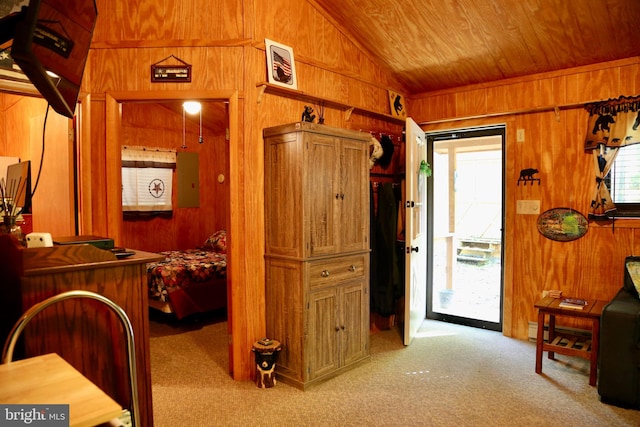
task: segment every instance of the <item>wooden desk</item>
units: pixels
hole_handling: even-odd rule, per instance
[[[44,355],[0,365],[0,404],[69,404],[69,426],[94,426],[108,421],[122,415],[122,407],[55,353]]]
[[[49,297],[71,290],[85,290],[103,295],[121,307],[126,313],[134,329],[140,425],[153,426],[153,415],[149,341],[148,290],[146,264],[163,259],[161,255],[136,250],[136,255],[119,260],[112,252],[87,245],[68,245],[40,248],[21,248],[8,236],[0,236],[0,332],[8,335],[9,329],[27,309]],[[58,354],[124,408],[132,409],[125,342],[120,322],[110,309],[95,301],[78,299],[61,301],[41,313],[28,324],[22,336],[24,345],[21,353],[16,350],[16,359],[51,353]],[[0,336],[0,343],[5,342],[6,336]]]
[[[559,307],[560,302],[567,297],[557,298],[546,297],[534,304],[538,311],[538,325],[536,343],[536,363],[535,372],[539,374],[542,372],[542,351],[547,351],[549,360],[554,360],[554,353],[579,357],[590,360],[590,371],[589,384],[595,387],[597,379],[597,366],[600,326],[600,319],[603,308],[607,302],[598,300],[587,300],[587,306],[582,309],[574,309]],[[591,339],[568,333],[558,333],[555,328],[555,319],[556,315],[591,319],[592,323]],[[544,341],[545,315],[549,315],[548,342]]]

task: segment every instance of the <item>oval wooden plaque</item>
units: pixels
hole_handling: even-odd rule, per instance
[[[588,230],[588,220],[579,212],[570,208],[555,208],[546,211],[539,216],[537,223],[538,231],[544,236],[552,240],[557,241],[564,242],[576,240],[585,235]]]

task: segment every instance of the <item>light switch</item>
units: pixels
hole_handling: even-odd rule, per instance
[[[524,142],[525,140],[525,131],[523,128],[519,128],[518,127],[516,136],[517,138],[517,142]]]
[[[540,214],[540,200],[517,200],[517,214],[536,215]]]

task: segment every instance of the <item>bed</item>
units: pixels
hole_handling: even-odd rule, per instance
[[[200,313],[226,308],[227,304],[226,257],[226,230],[219,230],[210,236],[201,247],[179,251],[175,250],[159,252],[166,257],[163,261],[151,263],[147,265],[149,291],[149,304],[152,308],[175,315],[178,320],[193,314]]]

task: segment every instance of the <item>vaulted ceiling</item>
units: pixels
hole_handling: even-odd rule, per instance
[[[640,56],[640,0],[332,0],[314,0],[357,43],[366,50],[393,75],[409,94],[413,94],[485,82],[633,57]]]

